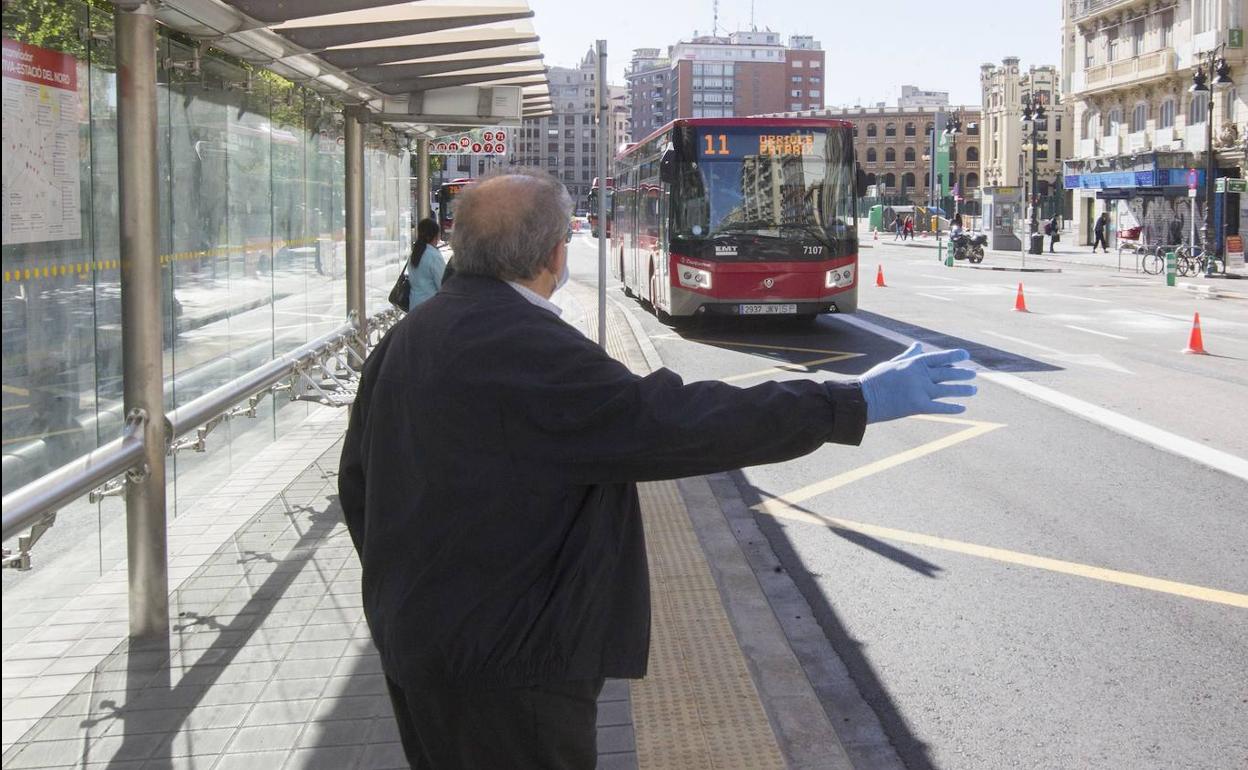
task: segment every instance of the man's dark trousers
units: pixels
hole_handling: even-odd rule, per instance
[[[404,689],[388,678],[387,683],[406,757],[413,770],[450,770],[484,768],[548,768],[554,770],[592,770],[596,763],[596,702],[605,680],[599,679],[493,689],[457,688]]]

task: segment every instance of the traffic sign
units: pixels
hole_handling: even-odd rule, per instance
[[[1229,48],[1244,48],[1244,36],[1242,28],[1231,28],[1228,32],[1228,42],[1227,44]]]
[[[1220,193],[1228,192],[1233,193],[1243,193],[1248,192],[1248,180],[1232,178],[1218,178],[1215,184],[1215,192]]]
[[[1187,173],[1187,182],[1189,190],[1193,190],[1197,189],[1199,180],[1199,173],[1194,169],[1189,169]]]

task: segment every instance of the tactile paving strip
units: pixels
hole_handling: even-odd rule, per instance
[[[640,484],[640,495],[650,558],[653,624],[648,677],[632,684],[633,711],[639,768],[740,768],[747,770],[785,767],[785,763],[699,544],[675,482]]]

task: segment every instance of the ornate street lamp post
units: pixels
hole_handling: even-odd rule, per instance
[[[1220,44],[1213,49],[1197,56],[1202,62],[1193,73],[1193,83],[1189,90],[1194,94],[1205,93],[1207,105],[1206,122],[1206,146],[1205,207],[1202,235],[1202,249],[1207,259],[1206,266],[1207,274],[1212,273],[1215,267],[1216,244],[1213,235],[1214,184],[1217,173],[1217,167],[1213,144],[1214,90],[1231,85],[1230,67],[1225,58],[1220,55],[1226,44]],[[1209,74],[1215,75],[1212,84],[1209,83]]]
[[[1047,115],[1042,101],[1034,91],[1023,102],[1023,113],[1022,120],[1025,126],[1030,123],[1030,150],[1031,156],[1029,232],[1033,235],[1039,231],[1039,199],[1037,193],[1037,168],[1039,143],[1038,138],[1038,127],[1040,122],[1045,120]],[[1033,242],[1032,247],[1033,253],[1037,253],[1035,245]]]
[[[953,215],[957,216],[959,212],[959,200],[962,192],[958,184],[958,177],[956,171],[956,138],[962,127],[961,108],[947,118],[944,130],[945,135],[949,138],[950,145],[949,150],[949,166],[950,186],[954,198]]]

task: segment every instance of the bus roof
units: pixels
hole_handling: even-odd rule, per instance
[[[472,178],[459,178],[451,180],[442,182],[440,186],[451,185],[461,185],[473,183],[475,180]]]
[[[752,117],[707,118],[682,118],[672,121],[624,149],[616,157],[625,156],[652,139],[678,126],[742,128],[758,127],[797,128],[852,128],[853,123],[847,120],[815,117],[786,118],[758,116]]]

